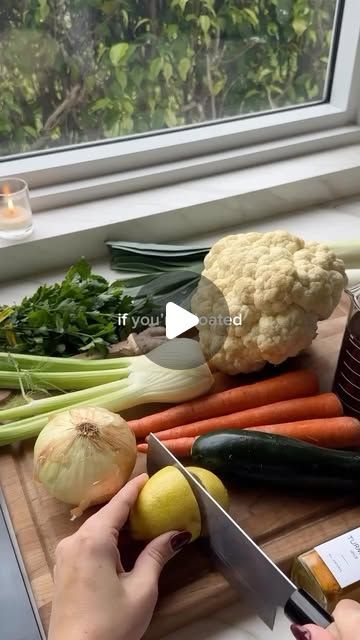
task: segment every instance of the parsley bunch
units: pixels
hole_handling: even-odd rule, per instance
[[[122,283],[118,280],[110,284],[101,276],[92,273],[90,266],[83,257],[78,263],[72,266],[61,283],[40,286],[33,296],[24,298],[18,306],[0,308],[0,350],[51,356],[70,356],[80,352],[94,350],[106,355],[108,346],[124,338],[131,332],[130,325],[131,316],[145,313],[149,305],[148,301],[143,301],[142,309],[136,308],[132,297],[125,295]],[[129,313],[127,326],[118,326],[118,314]]]

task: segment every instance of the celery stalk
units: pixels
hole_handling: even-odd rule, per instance
[[[120,380],[105,385],[101,385],[78,391],[48,397],[35,400],[31,400],[26,404],[6,409],[0,410],[0,423],[5,421],[18,420],[31,417],[56,410],[56,411],[84,401],[90,404],[97,396],[101,396],[109,394],[115,391],[118,392],[129,386],[128,380]]]
[[[57,409],[38,416],[20,420],[2,425],[0,425],[0,446],[4,446],[20,440],[28,439],[37,436],[51,417],[58,413],[62,409],[58,408]],[[141,403],[141,398],[137,403],[137,390],[129,388],[125,388],[121,392],[117,391],[106,395],[101,395],[91,399],[90,403],[86,400],[72,404],[66,408],[70,410],[83,406],[100,406],[111,411],[117,412]]]
[[[90,359],[68,358],[51,357],[12,353],[0,352],[0,371],[12,371],[18,367],[20,369],[39,369],[49,372],[74,371],[78,372],[83,371],[98,371],[125,368],[129,366],[130,357],[99,359],[92,360]]]
[[[71,393],[33,401],[29,404],[0,411],[0,421],[14,420],[0,426],[0,446],[38,435],[49,419],[64,408],[70,410],[82,406],[98,406],[117,412],[148,402],[181,402],[195,398],[209,390],[213,382],[213,377],[205,361],[199,345],[195,341],[187,339],[178,339],[163,344],[154,351],[152,359],[142,356],[121,359],[122,367],[92,371],[82,370],[82,361],[73,361],[72,370],[56,370],[56,363],[50,362],[50,371],[45,369],[50,358],[43,358],[44,369],[39,361],[36,370],[31,367],[26,370],[21,369],[21,363],[25,364],[25,358],[18,358],[14,371],[0,371],[0,385],[5,381],[20,387],[20,382],[40,383],[46,388],[58,386],[82,389]],[[34,356],[26,363],[34,365]],[[99,380],[103,380],[107,384],[99,384]]]
[[[18,389],[21,381],[25,387],[32,387],[50,390],[61,390],[65,391],[86,389],[92,387],[116,381],[127,377],[129,372],[127,368],[96,371],[61,371],[59,372],[43,370],[9,371],[0,371],[0,387],[11,389]]]

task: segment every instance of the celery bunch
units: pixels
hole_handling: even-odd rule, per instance
[[[51,416],[66,408],[71,409],[86,405],[100,407],[116,412],[141,404],[151,402],[181,402],[192,399],[207,392],[213,383],[213,377],[197,342],[189,339],[177,339],[165,343],[153,350],[150,356],[139,356],[107,360],[87,360],[55,358],[18,354],[0,353],[0,386],[21,389],[25,394],[28,389],[49,389],[63,392],[57,395],[29,401],[23,405],[0,410],[0,446],[38,435]],[[71,389],[71,393],[63,393]]]

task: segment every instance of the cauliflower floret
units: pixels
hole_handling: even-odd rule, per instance
[[[224,306],[216,294],[216,287],[226,301],[230,317],[241,316],[242,326],[229,325],[225,331],[207,324],[199,326],[200,343],[205,355],[219,369],[230,374],[260,370],[267,362],[278,364],[308,347],[316,335],[318,321],[328,318],[338,303],[346,282],[344,263],[325,245],[315,242],[307,242],[285,231],[276,231],[267,233],[255,232],[224,237],[214,245],[205,259],[203,277],[192,299],[192,312],[199,316],[209,316]],[[208,286],[207,281],[213,282],[215,287]]]

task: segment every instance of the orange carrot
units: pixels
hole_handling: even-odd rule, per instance
[[[237,377],[228,375],[219,371],[215,371],[213,374],[214,382],[209,393],[212,394],[219,393],[232,388],[239,386],[239,381]]]
[[[245,385],[186,402],[170,408],[164,411],[129,422],[130,425],[138,439],[144,438],[152,432],[156,433],[174,427],[223,415],[285,400],[313,395],[318,392],[318,382],[316,374],[310,370],[299,370],[274,377],[248,385]]]
[[[226,429],[236,429],[281,423],[300,420],[319,418],[329,418],[343,415],[342,403],[334,393],[327,393],[316,396],[287,400],[210,419],[165,430],[156,435],[161,440],[165,440],[183,437],[198,436],[209,432]]]
[[[254,431],[259,431],[279,435],[286,436],[328,448],[340,448],[355,447],[360,445],[360,422],[356,418],[348,417],[335,417],[328,419],[321,419],[307,420],[290,423],[276,424],[271,425],[254,427],[247,430]]]
[[[171,452],[178,458],[183,457],[190,457],[191,453],[192,446],[195,440],[195,437],[188,437],[184,438],[180,438],[176,439],[166,440],[163,443],[168,449]],[[147,453],[148,449],[148,444],[139,444],[137,446],[138,452]]]

